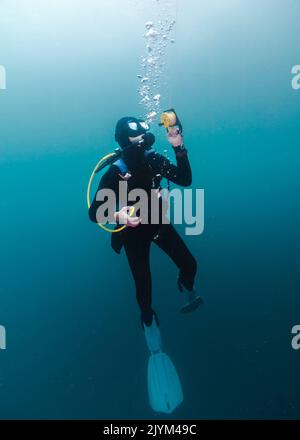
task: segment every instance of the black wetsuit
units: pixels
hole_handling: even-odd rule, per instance
[[[142,320],[149,326],[152,320],[153,312],[151,305],[152,301],[152,288],[150,264],[150,246],[152,242],[159,246],[174,262],[179,270],[179,281],[187,290],[192,291],[197,268],[197,263],[182,239],[171,224],[158,224],[142,224],[135,228],[128,227],[120,233],[112,234],[112,246],[118,253],[124,247],[136,286],[136,297],[142,313]],[[170,181],[181,186],[189,186],[192,181],[192,175],[186,149],[175,150],[177,165],[173,165],[167,158],[155,152],[151,153],[136,165],[130,167],[130,161],[125,160],[131,177],[127,181],[129,191],[136,188],[144,189],[149,195],[152,188],[160,188],[161,179],[166,178]],[[112,165],[101,179],[98,190],[108,188],[114,191],[118,200],[119,182],[123,179],[118,166]],[[89,215],[91,220],[97,222],[96,213],[102,202],[97,201],[95,196],[90,208]]]

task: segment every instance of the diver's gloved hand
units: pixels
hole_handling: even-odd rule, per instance
[[[130,216],[130,212],[133,208],[129,206],[125,206],[127,207],[124,207],[119,211],[114,214],[115,220],[117,222],[120,224],[135,228],[136,227],[141,223],[141,219],[135,216]]]
[[[173,127],[168,129],[168,140],[171,145],[175,148],[180,147],[182,147],[183,143],[183,137],[181,132],[177,127]]]

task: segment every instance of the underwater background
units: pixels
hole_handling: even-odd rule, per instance
[[[104,0],[0,0],[0,64],[5,66],[7,77],[6,90],[0,90],[0,179],[1,183],[0,322],[7,330],[7,350],[0,350],[0,419],[161,419],[167,416],[153,413],[148,402],[146,377],[148,353],[141,327],[133,282],[124,253],[119,256],[110,249],[110,236],[89,221],[86,204],[86,186],[93,168],[101,157],[115,148],[114,129],[117,120],[124,115],[144,116],[145,109],[139,102],[139,77],[145,46],[145,24],[148,20],[175,19],[174,40],[166,49],[160,81],[161,108],[175,107],[183,123],[186,144],[193,169],[193,188],[205,189],[205,232],[201,235],[184,238],[199,263],[197,290],[206,302],[201,309],[190,315],[179,315],[182,299],[176,285],[177,269],[158,248],[152,247],[153,305],[160,318],[164,350],[173,360],[180,376],[184,392],[184,402],[169,419],[292,419],[300,416],[300,352],[291,349],[291,327],[300,323],[299,270],[299,242],[300,90],[293,90],[291,68],[300,62],[299,28],[300,0]],[[172,152],[155,120],[153,124],[158,150]]]

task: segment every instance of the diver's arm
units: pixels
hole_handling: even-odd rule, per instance
[[[108,170],[102,177],[96,193],[94,198],[89,209],[89,216],[90,220],[96,223],[97,223],[97,219],[96,216],[98,208],[105,202],[96,200],[97,196],[99,190],[106,189],[110,189],[114,191],[117,196],[118,194],[118,183],[119,181],[117,172],[115,171],[113,167],[112,167],[108,169]]]
[[[177,165],[176,169],[177,173],[175,177],[175,180],[169,179],[171,180],[179,185],[186,186],[190,186],[192,183],[192,171],[186,148],[185,148],[183,144],[181,147],[173,147],[175,153]]]
[[[184,146],[182,133],[179,128],[174,127],[168,129],[168,133],[167,137],[169,142],[173,147],[176,156],[177,166],[172,165],[170,162],[165,165],[164,170],[163,177],[167,178],[171,181],[179,185],[183,186],[187,186],[191,185],[192,181],[192,174],[187,152]]]
[[[177,166],[176,165],[175,179],[170,178],[168,179],[182,186],[190,186],[192,183],[192,172],[188,156],[188,153],[183,144],[182,146],[178,147],[173,147],[175,154],[176,158]],[[170,164],[171,169],[174,165]]]
[[[182,146],[180,147],[173,147],[175,153],[176,159],[176,165],[172,164],[169,159],[162,155],[157,153],[151,154],[149,157],[148,162],[152,169],[155,175],[161,175],[162,178],[166,178],[176,184],[182,186],[190,186],[192,182],[192,175],[191,168],[188,157],[186,149]]]
[[[162,171],[161,175],[174,183],[178,185],[186,187],[191,185],[192,181],[192,173],[190,163],[188,157],[187,150],[183,147],[173,147],[175,153],[176,159],[176,165],[172,164],[169,160],[164,158],[163,162]]]

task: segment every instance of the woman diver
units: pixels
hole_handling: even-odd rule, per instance
[[[152,241],[169,256],[179,269],[178,286],[182,292],[184,288],[188,293],[188,303],[180,310],[184,313],[194,310],[202,303],[201,298],[196,296],[194,289],[194,282],[197,269],[196,261],[184,242],[170,222],[166,223],[160,220],[157,225],[150,222],[144,224],[136,212],[134,218],[130,214],[130,206],[125,206],[113,214],[116,222],[128,226],[123,231],[112,235],[112,247],[118,253],[124,248],[135,283],[136,289],[136,296],[141,312],[141,316],[147,344],[151,353],[161,353],[161,344],[158,317],[152,308],[152,288],[150,264],[150,249]],[[169,128],[167,137],[174,150],[176,159],[176,165],[172,164],[166,157],[156,152],[152,147],[155,141],[155,136],[149,132],[149,127],[145,121],[132,117],[124,117],[117,122],[115,132],[115,139],[118,143],[122,152],[121,158],[112,164],[101,179],[98,190],[107,189],[113,190],[118,203],[119,199],[119,182],[126,180],[128,187],[128,192],[137,189],[143,189],[149,196],[151,201],[151,190],[156,189],[159,193],[161,180],[165,178],[174,183],[181,186],[189,186],[192,182],[192,174],[187,152],[183,142],[182,131],[175,127]],[[89,210],[89,217],[93,222],[97,222],[97,211],[103,202],[94,197]]]

